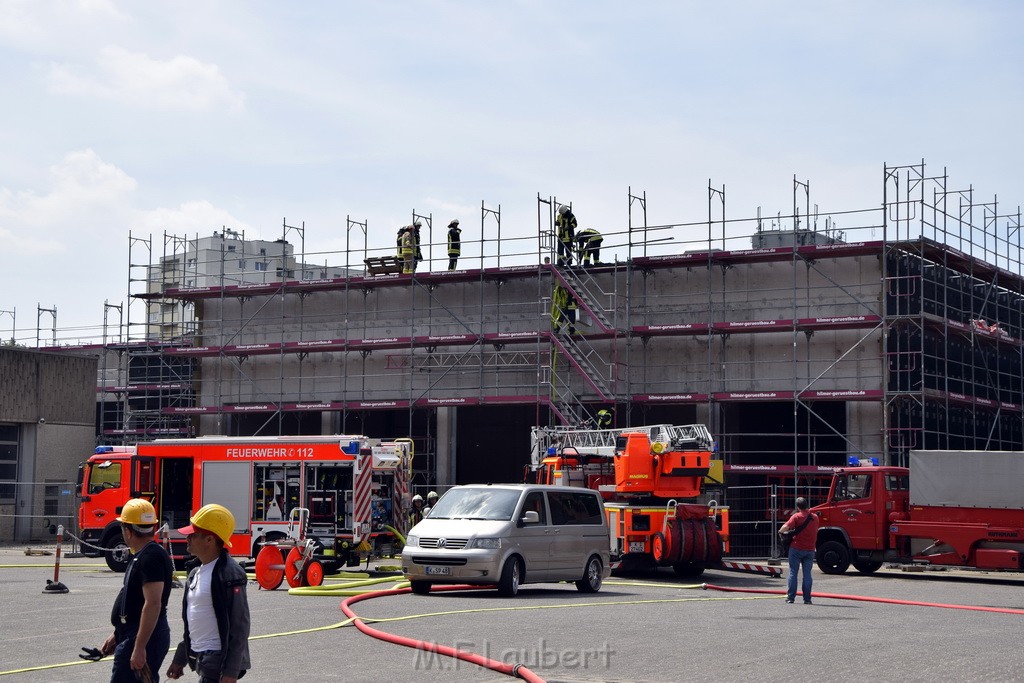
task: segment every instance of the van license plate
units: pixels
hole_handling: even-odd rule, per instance
[[[643,553],[645,550],[645,544],[642,540],[638,542],[629,542],[629,553]]]
[[[425,573],[428,575],[450,575],[450,567],[446,566],[425,566]]]

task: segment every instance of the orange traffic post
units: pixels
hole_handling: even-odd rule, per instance
[[[55,553],[54,576],[52,581],[48,579],[47,584],[42,592],[47,593],[57,593],[64,594],[69,593],[69,588],[59,581],[59,576],[61,551],[64,529],[63,525],[59,525],[57,531],[57,541]]]

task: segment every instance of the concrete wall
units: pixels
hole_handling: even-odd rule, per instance
[[[50,537],[44,508],[48,482],[59,498],[54,503],[59,514],[73,514],[76,507],[73,495],[64,493],[69,488],[56,486],[56,482],[75,480],[78,466],[92,453],[95,443],[95,419],[97,367],[97,358],[70,354],[46,353],[7,347],[0,349],[0,422],[16,424],[19,428],[19,467],[15,501],[0,506],[0,540],[24,541]],[[68,523],[66,519],[48,519],[54,523]]]

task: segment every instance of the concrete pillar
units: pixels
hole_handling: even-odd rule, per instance
[[[321,434],[325,435],[340,434],[340,425],[341,419],[340,412],[334,411],[321,411]]]
[[[446,487],[456,484],[457,416],[457,407],[437,407],[436,412],[437,436],[436,445],[437,449],[436,458],[436,482],[439,487]]]

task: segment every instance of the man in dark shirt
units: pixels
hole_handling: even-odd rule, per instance
[[[114,631],[101,646],[102,655],[114,654],[111,683],[136,683],[140,680],[157,682],[159,669],[168,651],[170,638],[166,609],[172,583],[173,566],[168,554],[155,540],[157,518],[152,503],[143,499],[132,499],[125,504],[119,517],[123,537],[133,554],[125,572],[123,585],[112,608],[111,619]]]

